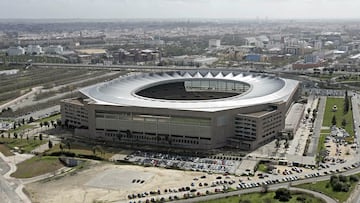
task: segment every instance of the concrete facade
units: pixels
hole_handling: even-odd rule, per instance
[[[279,132],[284,129],[285,123],[285,115],[291,103],[295,100],[298,95],[298,84],[289,93],[286,101],[273,102],[230,108],[222,108],[218,110],[208,111],[197,109],[185,109],[167,108],[121,105],[99,104],[99,101],[89,98],[84,94],[84,99],[75,98],[63,100],[61,104],[62,122],[70,126],[77,128],[81,128],[88,138],[98,140],[105,140],[110,142],[128,144],[137,144],[179,148],[206,149],[211,149],[229,146],[244,150],[252,150],[275,139]]]

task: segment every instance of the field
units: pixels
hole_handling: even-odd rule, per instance
[[[44,122],[57,121],[55,120],[61,119],[61,114],[56,114],[58,115],[54,115],[46,118],[41,119],[36,121],[37,123]]]
[[[278,200],[274,199],[275,193],[276,192],[270,192],[266,193],[254,193],[246,194],[238,196],[234,196],[221,199],[217,199],[208,201],[200,202],[203,203],[264,203],[282,203]],[[288,203],[296,203],[301,202],[297,200],[298,197],[302,197],[306,198],[306,203],[326,203],[322,200],[311,196],[312,195],[304,194],[292,194],[292,197]]]
[[[4,144],[8,149],[12,149],[15,147],[17,147],[23,151],[23,152],[28,153],[30,152],[37,147],[41,145],[46,143],[46,141],[42,140],[44,141],[29,139],[30,140],[23,139],[17,138],[19,139],[7,138],[0,138],[0,142],[4,143]],[[3,148],[4,150],[4,147]]]
[[[351,186],[348,192],[339,192],[333,191],[332,187],[330,186],[329,185],[330,180],[325,180],[327,181],[321,181],[314,183],[309,183],[295,186],[297,187],[306,189],[319,192],[324,194],[334,199],[336,199],[342,202],[346,201],[349,197],[354,188],[357,183],[358,182],[355,182],[351,183]],[[359,173],[357,176],[360,177]]]
[[[57,157],[37,157],[37,156],[32,158],[18,164],[17,165],[17,170],[12,174],[11,175],[12,177],[21,178],[29,178],[55,171],[63,167],[62,163],[59,161]]]
[[[5,156],[10,156],[15,155],[10,151],[11,149],[9,147],[4,144],[0,144],[0,152]]]
[[[114,153],[103,150],[102,149],[102,153],[100,149],[95,150],[95,154],[94,155],[93,147],[87,146],[83,146],[75,144],[71,144],[70,147],[70,151],[68,147],[64,142],[63,145],[63,151],[66,152],[70,152],[76,154],[77,156],[86,155],[90,156],[95,155],[106,160],[107,160],[113,156],[114,154]],[[48,151],[47,150],[47,154],[59,152],[61,152],[60,145],[58,144],[54,146],[53,147],[53,148]]]
[[[351,136],[354,136],[353,125],[353,115],[350,106],[350,110],[345,114],[344,113],[344,100],[345,99],[341,98],[328,97],[326,101],[326,106],[323,123],[323,126],[328,126],[329,128],[332,124],[332,119],[334,114],[335,115],[337,123],[337,127],[342,127],[341,125],[344,118],[347,122],[345,129]],[[337,111],[333,112],[332,109],[335,104],[337,108]],[[351,107],[351,103],[350,101],[350,105]]]

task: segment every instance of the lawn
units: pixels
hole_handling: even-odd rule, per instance
[[[332,125],[332,121],[333,115],[335,115],[338,127],[342,127],[341,124],[343,119],[347,120],[347,125],[345,126],[345,130],[352,136],[354,136],[353,125],[353,116],[351,108],[351,100],[350,103],[350,109],[345,115],[344,112],[344,98],[341,98],[327,97],[326,106],[323,123],[323,127],[324,126],[330,127]],[[333,113],[332,109],[335,104],[337,107],[337,111]]]
[[[321,129],[320,133],[323,134],[330,134],[331,130],[329,129]]]
[[[49,122],[53,120],[54,121],[59,120],[57,119],[61,119],[61,114],[58,114],[45,118],[35,121],[39,123],[42,122],[47,122],[45,121]]]
[[[43,141],[30,139],[29,140],[23,139],[17,138],[19,139],[7,138],[0,138],[0,142],[4,143],[4,144],[7,148],[12,149],[15,147],[17,147],[22,150],[24,151],[22,152],[28,153],[30,152],[37,147],[41,145],[46,143],[48,141],[41,140]]]
[[[259,164],[258,167],[258,171],[265,172],[265,173],[269,171],[267,171],[267,166],[266,165],[262,163],[263,164]]]
[[[63,167],[62,163],[59,161],[57,157],[39,157],[37,156],[32,158],[18,164],[17,165],[17,170],[10,176],[17,178],[29,178],[45,174],[51,172],[53,172]]]
[[[317,147],[317,152],[318,154],[321,150],[325,149],[325,145],[324,145],[326,137],[328,134],[320,134],[318,148]]]
[[[302,188],[319,192],[324,194],[334,199],[336,199],[342,202],[346,201],[349,197],[354,188],[357,183],[358,182],[355,182],[351,183],[351,186],[348,192],[337,192],[333,191],[332,187],[330,185],[329,187],[330,181],[328,180],[324,181],[320,181],[315,183],[308,183],[295,186],[301,188]],[[360,174],[357,174],[358,177],[360,177]]]
[[[278,200],[274,199],[275,193],[276,192],[270,192],[266,193],[255,193],[245,194],[238,196],[233,196],[220,199],[211,200],[202,202],[203,203],[282,203]],[[288,203],[299,203],[299,201],[295,199],[300,196],[306,198],[306,203],[326,203],[321,199],[319,199],[307,194],[292,194],[292,197]]]
[[[15,128],[17,129],[12,129],[7,132],[13,133],[16,132],[17,133],[22,131],[25,130],[34,128],[34,126],[33,125],[23,124],[25,125],[20,125],[22,126]]]
[[[94,155],[93,152],[93,147],[91,146],[85,146],[73,144],[70,145],[70,150],[69,150],[67,145],[63,143],[63,151],[67,152],[71,152],[76,154],[77,155]],[[104,154],[102,154],[97,150],[95,155],[102,158],[106,160],[110,159],[114,154],[114,153],[106,151],[106,149]],[[61,152],[60,145],[58,144],[54,146],[53,147],[51,150],[47,151],[47,155],[48,154],[55,152]]]
[[[10,151],[11,149],[9,147],[4,144],[0,144],[0,152],[5,156],[10,156],[15,155]]]

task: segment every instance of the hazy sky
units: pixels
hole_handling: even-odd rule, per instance
[[[320,19],[327,18],[360,18],[360,0],[0,0],[0,18],[93,18],[97,19],[122,18],[228,18],[251,19],[268,17],[270,19],[280,18],[284,19],[303,18],[316,18]]]

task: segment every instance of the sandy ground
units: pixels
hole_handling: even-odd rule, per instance
[[[49,203],[54,202],[58,203],[67,202],[84,202],[105,201],[128,202],[127,195],[153,191],[160,189],[162,193],[166,189],[172,188],[172,189],[189,186],[194,181],[196,185],[192,188],[199,188],[199,182],[207,182],[210,186],[212,181],[216,180],[217,174],[208,174],[200,172],[182,171],[150,167],[146,167],[127,165],[97,164],[96,166],[92,166],[88,169],[81,171],[74,175],[68,175],[60,179],[47,182],[39,182],[26,185],[26,189],[30,194],[33,202],[45,202]],[[133,179],[137,179],[144,180],[144,183],[132,183]],[[196,177],[200,178],[203,175],[207,175],[206,179],[192,180]]]
[[[76,50],[76,51],[82,54],[105,54],[106,52],[106,50],[104,49],[80,49]]]

